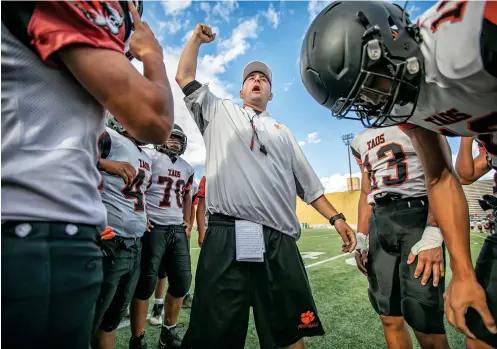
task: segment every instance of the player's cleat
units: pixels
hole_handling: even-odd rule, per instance
[[[174,328],[167,329],[166,327],[162,326],[161,331],[158,348],[161,349],[179,349],[181,345],[182,340],[179,334],[179,330],[177,326],[173,327]]]
[[[152,313],[150,318],[149,321],[151,325],[156,326],[162,324],[162,314],[164,306],[164,304],[154,304],[152,309]]]
[[[182,305],[182,308],[191,308],[192,306],[193,297],[190,293],[186,293],[188,294],[184,297]]]
[[[147,344],[145,337],[145,333],[144,332],[138,337],[131,337],[129,341],[129,349],[148,349]]]

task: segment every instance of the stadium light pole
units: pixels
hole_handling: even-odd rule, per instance
[[[349,175],[350,187],[350,191],[353,191],[353,187],[351,171],[351,167],[350,150],[350,146],[351,142],[354,137],[354,134],[350,133],[345,135],[344,136],[343,134],[342,139],[344,143],[347,147],[348,153]]]

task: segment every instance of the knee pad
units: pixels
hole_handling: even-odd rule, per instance
[[[191,284],[192,276],[191,272],[185,273],[178,275],[174,278],[169,277],[169,282],[168,293],[172,296],[176,298],[181,298],[185,296],[188,292]]]
[[[412,298],[408,297],[404,297],[401,302],[402,313],[407,324],[417,331],[426,334],[445,334],[445,331],[443,319],[444,311],[436,307],[427,306]]]
[[[157,275],[154,276],[141,274],[137,285],[135,290],[134,297],[135,297],[141,300],[147,300],[151,297],[155,290],[157,279]]]

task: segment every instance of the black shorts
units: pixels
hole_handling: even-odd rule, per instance
[[[444,277],[440,281],[438,287],[434,287],[431,278],[425,287],[421,283],[421,278],[413,278],[418,259],[411,265],[407,265],[407,260],[413,246],[420,240],[425,229],[428,211],[427,199],[413,199],[409,200],[397,200],[374,206],[369,222],[369,251],[367,264],[369,287],[368,293],[372,306],[379,315],[392,316],[404,316],[407,323],[417,331],[425,333],[445,333],[443,318],[443,295],[445,288]]]
[[[263,263],[237,262],[235,255],[235,218],[219,215],[210,215],[208,228],[200,254],[197,268],[194,294],[189,327],[183,340],[182,349],[217,349],[222,348],[243,349],[248,327],[250,305],[253,307],[254,318],[261,348],[265,349],[286,347],[305,337],[324,335],[324,331],[318,315],[304,265],[294,238],[264,226],[265,254]]]
[[[161,262],[159,267],[158,276],[159,279],[163,279],[167,277],[167,258],[166,254],[164,254]],[[190,241],[188,238],[188,248],[190,251]]]
[[[148,300],[152,295],[155,289],[160,265],[164,263],[164,271],[168,276],[169,280],[168,293],[177,298],[185,296],[189,289],[192,277],[191,271],[190,254],[189,244],[184,227],[181,225],[162,226],[151,223],[155,225],[150,232],[146,232],[142,239],[142,252],[141,271],[137,287],[136,286],[135,297],[142,300]]]
[[[110,332],[115,330],[126,313],[127,309],[135,290],[137,284],[140,271],[141,243],[140,239],[124,239],[117,237],[113,239],[105,242],[109,248],[111,248],[115,256],[113,263],[109,260],[104,260],[103,268],[104,272],[104,278],[101,290],[96,306],[94,327],[106,332]]]
[[[7,222],[2,224],[1,250],[2,292],[1,322],[2,332],[1,346],[8,349],[41,348],[57,348],[63,343],[64,347],[74,349],[88,349],[91,337],[95,306],[102,282],[102,251],[97,242],[97,227],[65,223],[33,222]],[[19,237],[16,233],[16,227],[18,233],[30,231],[26,237]],[[73,235],[66,234],[66,229],[72,234],[77,228],[77,233]]]
[[[477,261],[475,270],[477,279],[478,281],[485,291],[487,300],[487,304],[494,319],[497,321],[497,234],[493,234],[485,239]],[[497,348],[497,335],[492,334],[486,329],[480,316],[473,308],[469,308],[466,315],[466,322],[469,328],[478,339],[485,342],[491,346]]]

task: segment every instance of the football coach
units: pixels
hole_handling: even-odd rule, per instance
[[[271,87],[272,73],[268,66],[261,62],[252,62],[245,67],[240,97],[243,101],[243,106],[216,97],[207,86],[195,80],[199,46],[214,41],[215,35],[208,26],[198,24],[180,59],[176,79],[185,94],[185,102],[204,139],[206,147],[206,167],[208,227],[198,262],[190,323],[181,348],[192,349],[216,349],[220,348],[243,349],[247,332],[250,305],[252,307],[261,348],[305,348],[302,338],[325,334],[318,315],[305,269],[296,242],[300,235],[300,226],[296,214],[296,196],[311,205],[333,225],[344,241],[343,251],[353,252],[356,244],[355,234],[345,221],[345,217],[337,212],[324,196],[324,188],[289,130],[274,120],[265,108],[272,97]]]

